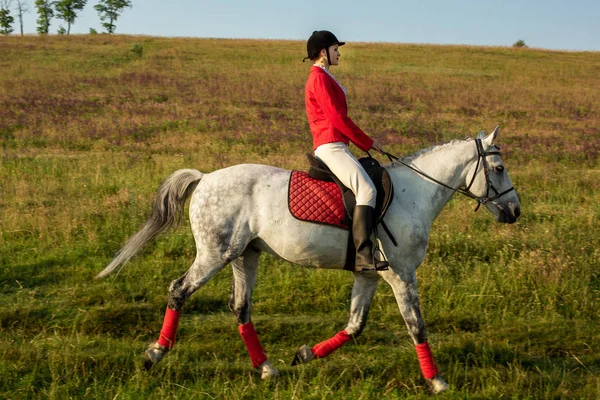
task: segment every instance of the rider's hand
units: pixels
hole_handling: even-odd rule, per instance
[[[382,154],[384,153],[384,152],[381,146],[378,142],[374,141],[371,148],[376,151]]]

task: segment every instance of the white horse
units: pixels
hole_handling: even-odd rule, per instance
[[[191,295],[230,262],[233,269],[233,288],[229,304],[238,321],[240,333],[246,345],[253,365],[267,378],[277,375],[277,371],[270,363],[259,341],[251,321],[251,295],[256,281],[259,255],[264,251],[298,265],[341,270],[345,262],[348,231],[330,226],[299,221],[290,214],[287,200],[290,171],[269,166],[244,164],[230,167],[205,174],[193,169],[179,170],[162,183],[155,198],[152,215],[144,227],[129,240],[113,260],[97,277],[103,277],[123,265],[155,237],[180,221],[186,199],[191,196],[189,215],[197,249],[195,261],[184,275],[171,283],[163,328],[158,341],[153,343],[145,353],[147,369],[161,360],[174,343],[180,309]],[[416,270],[425,258],[431,224],[456,191],[460,191],[476,199],[492,213],[499,222],[514,223],[520,214],[519,200],[501,160],[499,150],[495,143],[499,132],[497,127],[490,135],[479,134],[477,139],[456,140],[449,143],[420,151],[414,155],[385,166],[395,187],[395,194],[384,220],[396,242],[395,246],[389,235],[380,230],[379,245],[390,266],[390,270],[378,272],[355,272],[349,321],[345,328],[332,338],[312,347],[302,346],[297,352],[295,363],[325,357],[351,339],[359,336],[365,326],[369,308],[380,277],[391,285],[409,333],[415,345],[423,374],[432,390],[437,393],[449,387],[439,374],[429,347],[418,300]]]

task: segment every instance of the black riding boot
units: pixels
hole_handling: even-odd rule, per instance
[[[387,270],[389,265],[387,261],[379,261],[375,262],[373,255],[373,245],[371,238],[375,221],[374,218],[374,210],[372,207],[363,205],[356,205],[353,214],[353,239],[356,250],[356,271],[367,270]]]

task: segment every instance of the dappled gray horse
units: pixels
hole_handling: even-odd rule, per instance
[[[115,258],[97,277],[103,277],[122,266],[155,237],[180,221],[186,199],[191,196],[189,215],[197,249],[196,258],[189,270],[170,284],[166,314],[160,336],[145,353],[147,368],[153,367],[173,347],[181,308],[190,296],[230,262],[233,269],[233,289],[229,305],[237,319],[240,333],[245,343],[253,365],[267,378],[277,375],[277,371],[269,362],[251,322],[251,295],[256,282],[259,255],[264,251],[299,265],[340,270],[345,262],[348,231],[330,226],[299,221],[290,214],[287,200],[290,171],[268,166],[247,164],[234,166],[205,174],[193,169],[179,170],[162,183],[154,202],[153,213],[145,226],[128,241]],[[355,272],[349,321],[345,328],[333,337],[312,347],[302,346],[297,352],[295,362],[308,362],[328,355],[362,332],[366,323],[369,307],[381,276],[391,286],[410,335],[415,344],[423,375],[434,392],[444,391],[449,387],[439,374],[429,346],[418,300],[416,270],[425,257],[431,224],[457,190],[485,205],[499,222],[514,223],[520,214],[519,200],[501,160],[496,141],[499,132],[497,127],[489,136],[480,133],[477,139],[458,140],[423,150],[411,156],[385,166],[396,190],[384,220],[397,244],[383,231],[378,239],[382,254],[389,262],[390,270],[378,272]]]

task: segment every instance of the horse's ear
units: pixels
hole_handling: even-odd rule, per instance
[[[484,139],[485,137],[485,131],[483,130],[479,132],[476,138],[477,139]]]
[[[488,146],[490,146],[495,145],[499,132],[499,126],[496,126],[492,133],[491,133],[486,137],[484,139],[485,144]]]

